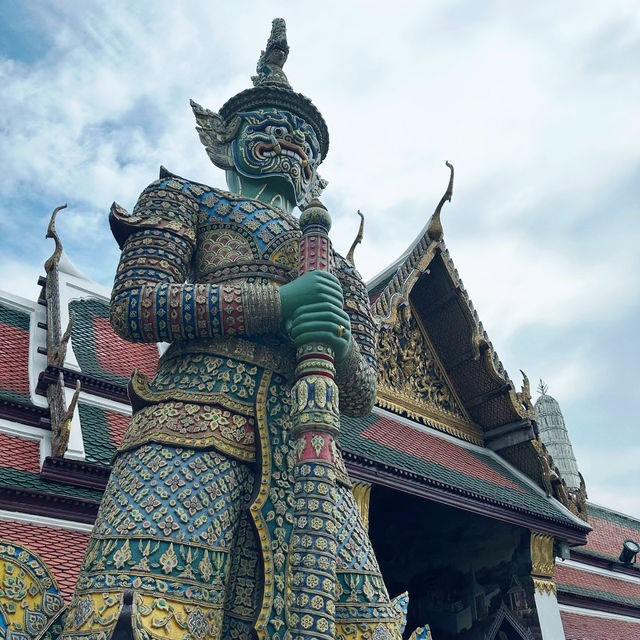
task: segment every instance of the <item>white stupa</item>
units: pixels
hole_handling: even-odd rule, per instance
[[[539,428],[540,437],[552,457],[554,462],[570,490],[577,490],[581,483],[577,464],[565,422],[558,401],[546,393],[548,387],[541,380],[538,390],[541,394],[535,403],[536,420]]]

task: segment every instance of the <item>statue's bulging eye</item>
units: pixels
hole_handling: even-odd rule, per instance
[[[281,126],[268,126],[265,128],[265,132],[276,137],[282,137],[288,132],[286,128]]]

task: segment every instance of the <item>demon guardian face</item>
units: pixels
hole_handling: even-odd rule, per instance
[[[239,174],[252,179],[283,179],[291,185],[297,204],[302,201],[313,185],[316,175],[316,170],[321,158],[320,145],[313,128],[301,118],[289,112],[272,108],[263,108],[253,111],[237,113],[242,122],[239,132],[233,142],[232,148],[234,167]]]

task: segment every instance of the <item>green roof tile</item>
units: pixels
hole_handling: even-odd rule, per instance
[[[108,426],[108,419],[106,413],[103,409],[82,403],[79,403],[79,412],[82,428],[82,432],[86,457],[87,461],[106,465],[110,465],[112,457],[116,450],[116,446],[112,441]]]
[[[30,314],[13,309],[3,305],[0,302],[0,323],[7,324],[16,328],[29,331],[30,323]]]
[[[619,513],[591,503],[587,503],[587,512],[589,516],[593,516],[619,525],[630,529],[634,529],[640,532],[640,520],[628,515]]]
[[[635,598],[612,593],[595,589],[591,589],[575,585],[569,585],[557,582],[557,587],[559,592],[585,596],[592,598],[628,605],[633,607],[640,608],[640,599]]]
[[[51,494],[61,495],[83,499],[100,501],[103,492],[97,490],[82,488],[57,482],[42,479],[39,474],[7,467],[0,467],[0,486],[24,488]]]
[[[157,367],[159,355],[156,343],[129,343],[114,333],[109,321],[109,303],[96,299],[73,300],[69,305],[69,309],[77,315],[72,331],[72,340],[73,350],[83,373],[93,376],[105,381],[123,386],[127,386],[132,370],[137,369],[152,377]]]
[[[109,307],[107,303],[96,299],[72,300],[68,308],[77,315],[73,327],[71,336],[74,353],[83,373],[120,385],[127,385],[129,379],[106,371],[99,365],[96,349],[96,339],[94,327],[94,318],[99,317],[108,320],[109,314]]]

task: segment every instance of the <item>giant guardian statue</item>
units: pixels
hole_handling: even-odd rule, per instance
[[[118,335],[134,342],[169,342],[153,380],[135,372],[129,386],[134,415],[116,457],[66,622],[64,639],[201,640],[267,638],[278,640],[400,640],[407,596],[390,599],[354,498],[339,446],[340,414],[361,415],[371,410],[376,394],[375,330],[365,286],[352,263],[332,251],[328,237],[329,215],[318,199],[326,183],[317,175],[330,143],[323,115],[309,99],[292,89],[283,70],[288,54],[284,20],[276,19],[251,87],[232,97],[216,113],[192,102],[198,132],[212,162],[226,172],[228,191],[199,184],[161,169],[160,177],[143,191],[131,215],[114,203],[110,217],[112,231],[122,251],[112,295],[111,322]],[[296,205],[302,212],[299,221],[292,213]]]

